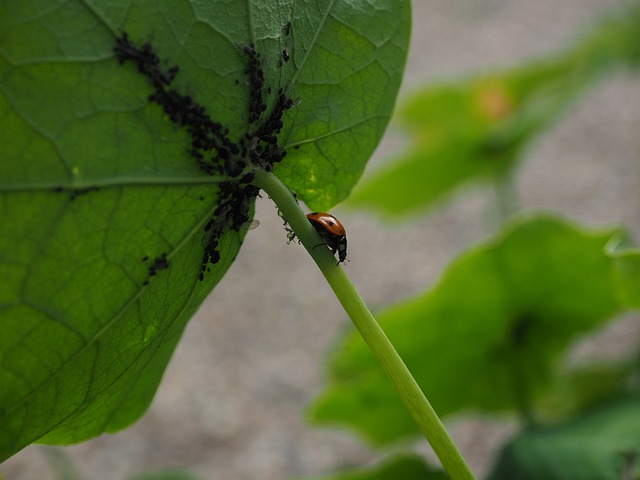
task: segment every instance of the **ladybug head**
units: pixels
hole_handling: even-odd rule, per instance
[[[338,242],[337,247],[337,251],[339,259],[338,264],[345,261],[346,260],[347,252],[347,240],[346,236],[341,236]]]

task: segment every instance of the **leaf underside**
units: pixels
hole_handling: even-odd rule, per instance
[[[160,106],[148,100],[153,89],[132,64],[119,65],[113,51],[116,37],[126,31],[138,46],[150,42],[164,64],[181,68],[171,87],[198,100],[212,119],[223,122],[232,140],[239,141],[247,131],[250,94],[245,73],[247,59],[241,48],[253,42],[264,63],[267,112],[274,108],[279,88],[300,102],[284,116],[284,126],[278,140],[290,153],[275,172],[305,201],[319,207],[330,207],[347,195],[387,124],[404,65],[409,31],[409,1],[387,0],[373,6],[356,1],[314,2],[227,1],[71,0],[62,4],[35,0],[0,3],[0,204],[0,384],[0,461],[33,442],[70,443],[125,427],[139,417],[149,405],[167,363],[189,318],[235,260],[245,231],[227,230],[219,241],[220,261],[199,281],[206,241],[205,227],[220,202],[220,179],[205,174],[189,153],[189,132],[173,123]]]

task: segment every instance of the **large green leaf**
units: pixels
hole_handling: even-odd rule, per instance
[[[411,144],[387,165],[361,183],[349,200],[350,205],[371,209],[383,215],[394,217],[422,212],[466,182],[483,180],[500,181],[511,172],[521,157],[523,150],[557,119],[584,89],[613,67],[621,64],[636,65],[640,58],[640,8],[636,4],[621,15],[605,23],[581,41],[567,53],[510,70],[443,85],[431,85],[410,95],[399,108],[398,122],[410,137]]]
[[[425,463],[423,459],[415,455],[399,455],[372,467],[367,467],[351,469],[326,476],[318,477],[309,477],[301,478],[298,480],[410,480],[445,480],[449,478],[443,471],[434,469]]]
[[[612,402],[565,424],[525,431],[507,443],[503,449],[493,471],[488,478],[492,480],[509,480],[515,478],[523,480],[606,480],[635,479],[640,477],[640,466],[638,459],[640,452],[640,398],[636,396],[628,399]]]
[[[540,217],[521,221],[509,227],[493,241],[471,251],[452,263],[436,286],[430,291],[381,312],[378,319],[440,416],[445,416],[464,409],[499,410],[517,410],[523,415],[533,415],[540,400],[553,383],[558,358],[575,336],[599,326],[619,309],[615,289],[611,281],[611,260],[604,254],[604,246],[615,232],[588,232],[551,217]],[[416,427],[359,336],[351,332],[343,341],[331,364],[331,380],[325,391],[314,404],[311,414],[315,421],[346,424],[362,432],[374,443],[385,444],[405,435],[418,433]]]
[[[189,152],[192,139],[159,105],[148,100],[154,89],[130,61],[120,66],[112,49],[123,30],[138,47],[149,41],[162,61],[159,68],[180,67],[171,89],[193,96],[213,120],[224,123],[231,141],[241,142],[249,127],[250,90],[245,72],[248,60],[243,48],[252,42],[263,60],[267,113],[277,107],[279,89],[300,102],[286,113],[278,142],[291,150],[277,172],[304,200],[319,207],[332,205],[347,195],[387,124],[403,68],[408,42],[410,3],[406,0],[313,2],[146,0],[0,1],[0,299],[0,461],[32,442],[68,443],[122,428],[138,418],[148,405],[186,322],[229,267],[241,245],[243,230],[225,229],[218,246],[222,259],[199,281],[207,239],[206,226],[219,206],[226,178],[205,175]]]

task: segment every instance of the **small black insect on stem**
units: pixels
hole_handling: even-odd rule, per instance
[[[238,48],[247,56],[247,66],[245,70],[249,85],[249,100],[246,133],[237,141],[230,140],[228,128],[210,118],[205,108],[190,96],[181,93],[171,86],[179,71],[179,67],[175,66],[166,69],[148,41],[138,48],[124,31],[116,40],[114,51],[120,65],[130,60],[137,65],[137,70],[147,78],[153,90],[148,100],[161,106],[172,122],[187,130],[191,138],[191,145],[188,152],[202,170],[209,175],[224,176],[230,179],[219,184],[218,203],[212,217],[206,225],[204,231],[204,254],[199,278],[203,281],[205,272],[220,261],[219,244],[222,235],[230,229],[238,231],[249,221],[249,209],[259,192],[258,188],[250,184],[254,177],[252,170],[258,168],[269,171],[286,156],[286,151],[278,145],[278,136],[282,128],[284,112],[293,106],[293,102],[285,93],[283,89],[279,89],[270,113],[265,117],[268,108],[266,96],[271,95],[271,87],[265,88],[265,77],[260,54],[253,43]],[[152,277],[161,267],[155,264],[148,271]],[[290,31],[290,23],[286,28]]]

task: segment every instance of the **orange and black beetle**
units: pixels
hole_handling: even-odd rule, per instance
[[[306,215],[308,220],[325,242],[325,243],[331,250],[333,254],[338,253],[339,260],[338,264],[346,260],[347,252],[347,245],[346,232],[343,226],[335,217],[330,214],[321,212],[313,212]]]

